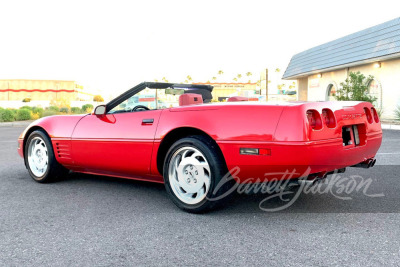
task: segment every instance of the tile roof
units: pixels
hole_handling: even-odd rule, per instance
[[[372,59],[376,59],[395,54],[400,53],[400,17],[395,19],[352,34],[312,48],[297,54],[293,56],[283,76],[283,79],[288,79],[306,75],[309,73],[344,65]]]

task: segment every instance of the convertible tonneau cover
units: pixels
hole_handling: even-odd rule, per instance
[[[209,85],[199,84],[187,84],[173,83],[153,82],[144,82],[136,86],[144,86],[148,88],[159,89],[173,88],[176,89],[205,89],[210,91],[210,93],[213,89],[213,86]]]

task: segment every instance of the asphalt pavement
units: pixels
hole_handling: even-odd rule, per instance
[[[0,127],[0,266],[116,266],[221,265],[296,266],[300,265],[333,266],[341,265],[362,266],[400,266],[400,131],[384,130],[384,140],[377,157],[377,165],[370,169],[349,168],[342,176],[329,177],[319,190],[304,192],[289,206],[276,212],[270,212],[273,208],[285,206],[286,202],[266,194],[238,194],[223,208],[210,213],[199,215],[185,213],[174,206],[167,196],[163,185],[137,181],[126,180],[73,173],[67,179],[51,184],[38,184],[32,180],[16,150],[18,137],[24,128],[16,125]],[[336,181],[332,186],[328,181]]]

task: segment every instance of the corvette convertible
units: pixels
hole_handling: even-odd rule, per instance
[[[211,103],[213,86],[201,84],[181,84],[150,82],[143,82],[104,105],[97,106],[91,114],[79,115],[61,115],[42,118],[34,122],[25,129],[18,139],[18,150],[31,177],[39,183],[50,182],[67,175],[70,171],[163,183],[170,198],[179,208],[191,212],[204,212],[222,201],[217,197],[226,193],[230,180],[236,183],[263,183],[289,171],[292,175],[283,175],[280,179],[296,179],[310,182],[334,172],[343,172],[347,166],[370,168],[375,164],[375,156],[381,144],[382,132],[378,114],[372,104],[365,102],[308,102],[276,103],[248,101],[245,97],[233,96],[225,102]]]

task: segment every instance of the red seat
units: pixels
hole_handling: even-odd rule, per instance
[[[202,95],[198,94],[188,93],[186,94],[184,94],[180,95],[179,100],[179,104],[180,106],[196,104],[202,104],[203,102]]]
[[[227,102],[232,102],[245,101],[249,101],[249,98],[247,97],[237,96],[232,97],[228,98]]]

